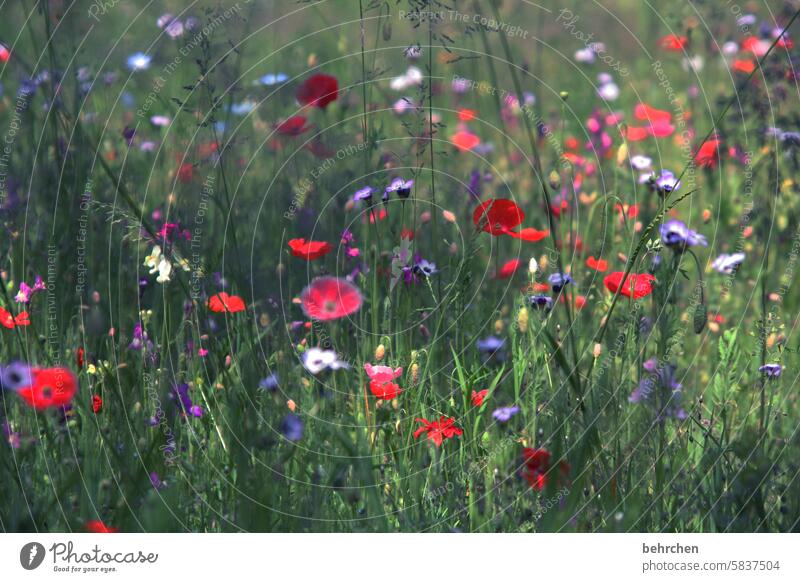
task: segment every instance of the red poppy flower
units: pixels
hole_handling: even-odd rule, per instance
[[[107,526],[100,520],[88,520],[85,525],[86,530],[90,533],[117,533],[119,530],[113,527]]]
[[[718,162],[719,154],[720,140],[712,139],[705,142],[698,150],[695,158],[697,165],[701,167],[715,168]]]
[[[760,57],[764,56],[769,48],[770,44],[768,41],[754,36],[749,36],[742,41],[741,46],[742,51],[752,52],[755,56]]]
[[[184,183],[188,183],[192,181],[194,173],[194,169],[193,164],[189,163],[183,163],[179,168],[177,174],[178,180]]]
[[[736,72],[740,72],[746,74],[752,73],[755,69],[755,63],[751,60],[746,60],[736,59],[732,65],[732,69]]]
[[[98,395],[92,395],[92,409],[95,414],[99,414],[102,410],[103,406],[103,402],[102,398]]]
[[[653,290],[653,282],[655,282],[655,277],[650,274],[630,274],[629,279],[623,282],[624,272],[619,271],[610,274],[604,278],[604,286],[612,293],[616,293],[619,288],[622,295],[636,299],[642,298],[650,294]]]
[[[634,117],[639,120],[653,123],[657,121],[664,121],[669,122],[671,119],[671,113],[668,111],[660,110],[643,103],[636,104],[634,111]]]
[[[229,295],[225,292],[221,292],[209,298],[208,307],[212,312],[219,313],[225,312],[236,313],[245,310],[245,303],[239,296],[233,295]]]
[[[375,381],[371,381],[369,385],[371,393],[377,398],[383,400],[391,400],[397,397],[402,391],[398,384],[389,381],[385,382]]]
[[[458,113],[459,120],[463,122],[467,122],[473,120],[475,117],[475,111],[470,109],[461,109]]]
[[[496,276],[499,279],[506,279],[511,277],[520,267],[522,263],[520,259],[512,259],[504,264],[497,273]]]
[[[0,43],[0,63],[7,63],[9,60],[11,55],[10,51],[6,45]]]
[[[645,140],[649,135],[648,129],[644,127],[628,126],[626,132],[626,139],[633,142]]]
[[[586,304],[586,297],[582,295],[577,295],[575,298],[574,302],[576,309],[581,310]]]
[[[600,259],[595,259],[592,255],[586,259],[586,265],[591,269],[593,269],[599,272],[606,272],[608,265],[607,261]]]
[[[634,204],[634,205],[623,204],[617,203],[615,206],[616,210],[620,213],[620,219],[622,220],[626,217],[632,219],[638,217],[638,205]]]
[[[477,207],[473,214],[473,222],[478,228],[495,236],[507,234],[510,230],[521,224],[525,216],[524,212],[511,200],[507,199],[492,199],[484,202]]]
[[[647,129],[648,134],[657,138],[669,137],[674,133],[675,127],[667,120],[659,120],[653,122]]]
[[[508,199],[492,199],[484,202],[477,207],[473,214],[473,222],[476,227],[495,236],[506,235],[530,242],[536,242],[549,235],[549,231],[540,231],[533,228],[525,228],[518,231],[512,230],[521,224],[525,217],[524,212],[512,201]]]
[[[481,406],[488,393],[488,389],[483,389],[485,390],[477,391],[473,390],[471,396],[471,401],[474,406]]]
[[[298,102],[303,105],[308,105],[325,109],[332,102],[338,98],[338,82],[336,78],[330,75],[319,73],[311,76],[298,88],[296,95]]]
[[[579,146],[579,142],[576,137],[572,136],[570,136],[565,139],[565,148],[569,150],[576,150]]]
[[[549,230],[538,230],[534,228],[522,228],[519,232],[509,231],[507,234],[512,237],[530,242],[537,242],[545,238],[549,235]]]
[[[663,49],[672,52],[680,52],[685,48],[688,42],[688,38],[685,36],[680,36],[672,34],[662,37],[658,42],[658,46]]]
[[[297,136],[307,131],[309,128],[306,117],[301,115],[296,115],[276,124],[276,130],[279,134],[289,136]]]
[[[525,447],[522,452],[524,467],[523,465],[522,476],[527,480],[531,487],[537,490],[542,490],[546,486],[550,467],[551,454],[547,451],[543,449],[536,449]],[[561,475],[566,478],[570,469],[569,464],[564,461],[560,461],[558,465]]]
[[[304,259],[308,261],[312,261],[328,254],[333,248],[331,244],[323,241],[307,241],[303,238],[289,240],[288,245],[293,256]]]
[[[480,144],[480,140],[478,136],[466,130],[462,130],[451,136],[450,140],[460,151],[468,151]]]
[[[427,434],[427,439],[432,441],[438,448],[442,444],[444,439],[449,439],[463,434],[463,430],[455,426],[455,420],[442,415],[438,421],[430,421],[420,418],[414,420],[423,424],[414,433],[414,437],[417,438],[423,434]]]
[[[61,367],[38,369],[32,369],[33,384],[17,391],[18,395],[30,406],[38,410],[43,410],[50,407],[62,407],[68,405],[72,400],[77,389],[77,380],[74,374],[69,369]]]
[[[401,230],[401,239],[405,239],[410,241],[414,239],[415,235],[415,233],[413,229],[412,229],[405,228]]]
[[[321,277],[316,279],[307,287],[303,291],[301,295],[301,305],[304,312],[309,318],[324,321],[335,320],[346,316],[360,309],[362,302],[362,296],[358,289],[351,283],[345,279],[330,277]]]
[[[28,315],[27,311],[22,311],[16,317],[0,306],[0,324],[9,329],[12,329],[17,326],[26,326],[30,325],[29,315]]]
[[[84,365],[84,358],[85,352],[83,347],[79,347],[76,351],[76,365],[78,370],[82,370]]]

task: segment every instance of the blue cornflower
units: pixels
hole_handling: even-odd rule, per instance
[[[666,246],[681,250],[691,246],[707,246],[707,242],[705,237],[693,230],[689,229],[685,223],[679,220],[673,219],[663,224],[660,228],[660,234],[662,243]]]
[[[275,392],[278,388],[279,384],[279,379],[277,373],[273,373],[268,376],[262,379],[259,383],[258,387],[263,390],[271,392]]]
[[[267,74],[258,79],[258,83],[267,86],[272,86],[278,84],[282,84],[288,80],[288,75],[281,73],[275,74]]]
[[[395,178],[385,190],[384,193],[384,201],[388,200],[388,196],[392,193],[396,193],[399,198],[408,198],[414,183],[413,179],[406,181],[401,178]]]
[[[510,407],[501,407],[492,412],[492,417],[499,422],[503,423],[507,422],[521,410],[518,406],[512,406]]]
[[[540,309],[550,310],[552,307],[553,301],[551,297],[543,295],[533,295],[528,297],[528,300],[531,306]]]
[[[769,378],[777,378],[781,375],[783,367],[779,364],[766,364],[758,368],[760,373],[761,372]]]
[[[0,367],[0,389],[16,391],[29,386],[33,384],[32,372],[30,366],[22,362],[15,362],[5,366]]]
[[[293,442],[299,441],[302,438],[303,434],[304,425],[301,419],[295,414],[289,413],[283,420],[280,426],[281,432],[286,439]]]
[[[547,278],[552,287],[554,292],[560,292],[561,289],[568,284],[574,284],[574,281],[569,274],[553,273]]]

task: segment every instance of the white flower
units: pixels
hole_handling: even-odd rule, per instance
[[[347,363],[339,360],[335,351],[331,350],[324,350],[314,347],[307,350],[303,355],[303,365],[311,374],[315,375],[327,369],[334,370],[350,368]]]
[[[614,82],[604,84],[599,88],[597,92],[599,96],[603,99],[607,101],[615,101],[619,97],[620,93],[620,89]]]
[[[159,284],[160,283],[170,282],[170,277],[172,270],[172,266],[169,261],[162,257],[162,259],[159,263],[157,269],[159,274],[156,280]]]
[[[701,55],[697,55],[690,58],[683,58],[682,65],[685,71],[690,72],[698,72],[702,71],[704,64],[704,60]]]
[[[651,168],[652,162],[651,158],[641,155],[633,155],[630,161],[633,168],[642,171],[647,170]]]
[[[145,266],[150,268],[149,274],[159,273],[156,282],[163,283],[170,281],[172,266],[169,260],[163,255],[160,247],[156,245],[153,248],[150,255],[145,258],[144,265]]]
[[[724,274],[732,274],[735,269],[743,262],[746,257],[744,253],[735,253],[731,255],[723,253],[714,260],[711,266],[717,271]]]

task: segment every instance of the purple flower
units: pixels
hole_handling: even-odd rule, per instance
[[[718,256],[712,263],[712,268],[721,273],[726,274],[732,274],[742,263],[747,256],[743,253],[726,254],[724,253]]]
[[[769,378],[777,378],[781,375],[783,367],[779,364],[766,364],[760,367],[759,366],[759,371]]]
[[[705,237],[693,230],[689,229],[685,223],[679,220],[673,219],[663,224],[660,228],[661,239],[664,245],[679,250],[684,250],[688,247],[693,246],[707,246],[707,242]]]
[[[260,381],[258,387],[263,390],[271,392],[275,392],[279,386],[279,379],[277,373],[273,373]]]
[[[505,340],[494,336],[490,336],[486,338],[478,340],[476,344],[479,351],[485,353],[491,354],[500,350],[505,346]]]
[[[303,434],[304,425],[301,419],[296,415],[290,412],[283,420],[280,426],[281,432],[286,439],[293,442],[297,442],[302,438]]]
[[[438,271],[436,264],[432,262],[422,259],[417,262],[414,267],[414,272],[424,277],[429,277],[437,273]]]
[[[501,407],[493,411],[492,417],[499,422],[503,423],[507,422],[514,416],[519,412],[520,408],[517,406],[512,406],[510,407]]]
[[[189,385],[185,383],[173,386],[172,391],[173,389],[172,397],[178,401],[180,405],[182,414],[185,415],[189,414],[190,415],[199,418],[203,416],[203,408],[197,405],[194,405],[189,394]]]
[[[412,180],[405,181],[401,178],[395,178],[385,190],[383,200],[388,200],[389,194],[396,193],[398,197],[403,199],[407,198],[410,194],[414,181]]]
[[[562,288],[568,284],[574,284],[574,281],[569,274],[553,273],[547,278],[552,287],[554,292],[558,293]]]
[[[528,297],[528,300],[531,306],[540,309],[550,310],[552,307],[553,301],[551,297],[543,295],[533,295]]]
[[[662,170],[661,174],[655,181],[655,185],[657,190],[662,193],[669,193],[680,189],[681,184],[670,170]]]
[[[353,201],[357,202],[360,201],[371,201],[373,194],[377,192],[372,186],[366,186],[356,191],[353,196]]]
[[[162,489],[167,486],[165,482],[161,481],[156,471],[152,471],[149,475],[152,487],[156,489]]]
[[[15,362],[5,366],[0,366],[0,389],[7,390],[16,391],[29,386],[33,383],[31,367],[23,362]]]

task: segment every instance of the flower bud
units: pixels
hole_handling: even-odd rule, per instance
[[[375,358],[378,362],[382,361],[385,355],[385,347],[383,344],[379,344],[376,349],[375,352]]]

